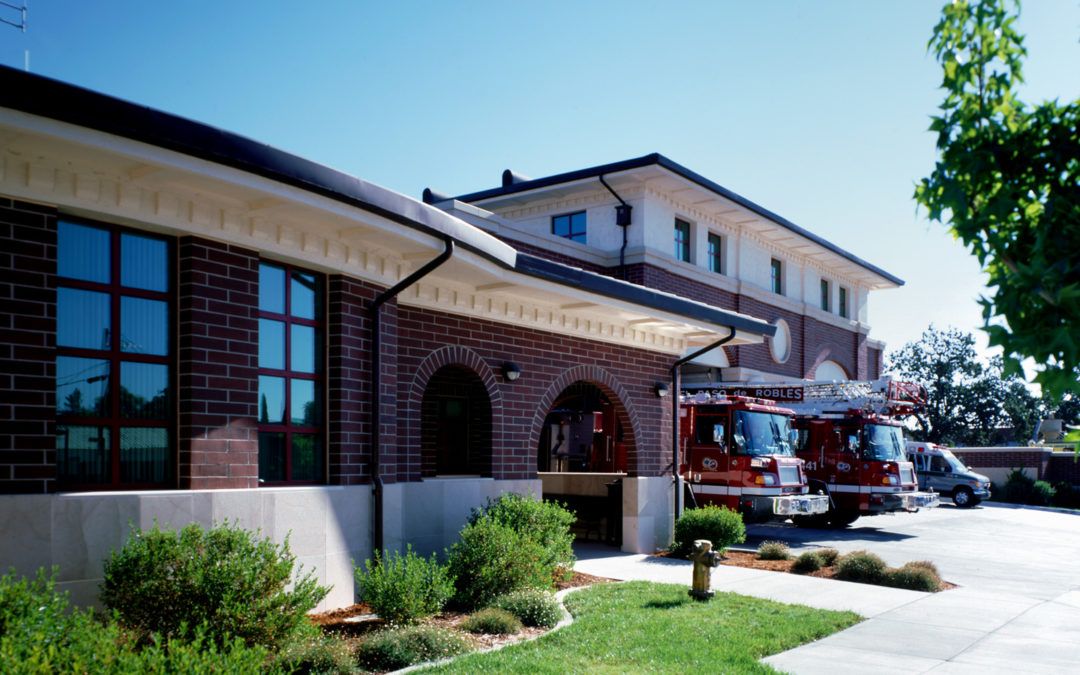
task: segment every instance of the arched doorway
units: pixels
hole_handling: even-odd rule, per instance
[[[538,470],[544,472],[621,473],[627,470],[627,453],[624,428],[615,404],[607,394],[594,384],[580,381],[572,384],[557,396],[545,419],[537,455]]]
[[[428,381],[421,403],[421,472],[424,477],[455,475],[492,476],[492,409],[487,391],[480,377],[470,369],[456,365],[448,365],[437,370]]]

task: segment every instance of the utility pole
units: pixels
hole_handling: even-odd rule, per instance
[[[13,27],[19,30],[24,34],[26,33],[28,24],[28,0],[23,0],[18,5],[8,0],[0,0],[0,11],[4,12],[0,16],[0,22]],[[24,48],[24,70],[29,73],[30,67],[30,57],[29,48]],[[18,19],[12,18],[17,13]]]

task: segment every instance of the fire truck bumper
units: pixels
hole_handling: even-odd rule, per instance
[[[810,515],[827,513],[829,506],[829,498],[824,495],[787,495],[767,498],[772,501],[772,514],[779,516]]]
[[[896,493],[886,496],[886,506],[891,506],[890,501],[894,502],[896,508],[911,512],[917,511],[921,508],[933,508],[939,506],[939,497],[937,493],[933,492],[924,492],[918,491],[916,492]]]

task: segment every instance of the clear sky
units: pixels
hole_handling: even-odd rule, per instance
[[[914,183],[933,168],[935,138],[925,129],[939,101],[939,68],[925,52],[942,0],[849,0],[722,2],[550,2],[282,1],[31,0],[27,34],[0,25],[0,63],[21,68],[28,48],[31,71],[228,129],[416,197],[428,186],[454,194],[496,186],[505,167],[537,177],[658,151],[908,281],[904,288],[871,295],[871,335],[896,348],[916,338],[929,323],[974,331],[982,323],[975,300],[984,286],[977,262],[938,225],[930,224],[911,199]],[[1075,98],[1080,92],[1080,1],[1029,0],[1018,25],[1027,38],[1025,99]]]

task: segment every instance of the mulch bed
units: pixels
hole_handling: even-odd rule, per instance
[[[756,552],[733,550],[728,549],[722,557],[721,564],[724,565],[798,574],[791,569],[794,564],[794,558],[790,560],[761,560],[757,558]],[[809,576],[830,579],[835,577],[836,567],[827,567],[816,571],[802,574],[804,576]],[[955,584],[942,580],[942,590],[947,590],[957,587]]]

